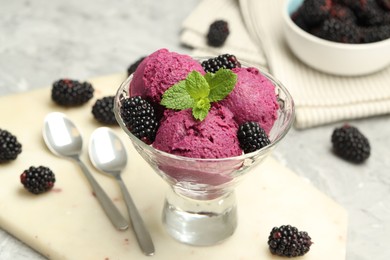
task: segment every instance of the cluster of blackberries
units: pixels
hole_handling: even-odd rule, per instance
[[[223,54],[216,57],[203,61],[202,62],[201,64],[205,72],[215,73],[216,72],[220,69],[222,68],[227,69],[231,69],[239,67],[241,67],[240,63],[234,55],[230,54]]]
[[[305,0],[296,12],[292,14],[292,20],[300,27],[309,33],[321,38],[331,41],[345,43],[352,43],[354,44],[376,42],[390,38],[390,9],[388,0],[367,0],[363,1],[355,0]]]
[[[273,228],[268,238],[268,243],[271,253],[276,255],[289,257],[293,257],[302,256],[308,252],[309,252],[310,248],[312,244],[311,238],[306,231],[299,231],[296,227],[289,225],[281,225],[283,226]]]
[[[30,192],[34,194],[39,194],[50,190],[54,185],[55,181],[56,181],[55,176],[51,169],[47,168],[49,167],[41,166],[37,167],[31,166],[29,168],[24,171],[23,172],[20,176],[20,180],[24,187]]]

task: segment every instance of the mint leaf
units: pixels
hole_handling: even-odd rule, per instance
[[[168,108],[178,110],[183,110],[188,108],[192,108],[194,104],[194,99],[192,98],[191,97],[186,88],[186,80],[182,80],[171,87],[165,91],[162,97],[161,104],[162,105]]]
[[[208,96],[210,92],[210,88],[208,83],[204,77],[203,78],[202,74],[197,71],[191,71],[193,72],[189,73],[186,79],[186,88],[190,96],[195,100],[208,97]]]
[[[208,83],[210,87],[210,91],[209,96],[210,102],[214,102],[219,101],[223,99],[233,90],[237,80],[237,75],[230,70],[228,69],[219,69],[215,74],[209,73],[207,73],[204,77]]]
[[[208,98],[202,98],[204,99],[199,99],[198,101],[194,103],[194,107],[192,109],[192,113],[195,119],[197,119],[201,121],[206,117],[211,107],[211,104]]]

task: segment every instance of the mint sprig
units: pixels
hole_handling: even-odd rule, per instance
[[[167,108],[171,109],[180,110],[191,108],[194,118],[201,121],[206,117],[211,107],[211,103],[223,100],[233,89],[237,80],[237,75],[228,69],[220,69],[215,74],[209,73],[203,75],[197,71],[193,71],[188,74],[187,78],[174,85],[165,91],[162,97],[161,104]]]

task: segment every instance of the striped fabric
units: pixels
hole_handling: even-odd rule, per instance
[[[354,77],[344,77],[328,75],[310,68],[295,58],[286,45],[283,34],[282,25],[282,12],[283,0],[203,0],[183,24],[182,42],[194,48],[194,55],[213,55],[217,53],[229,53],[236,54],[239,59],[265,67],[289,89],[294,99],[296,106],[296,128],[305,128],[317,126],[329,123],[386,114],[390,114],[390,67],[377,73],[368,76]],[[207,47],[204,36],[207,32],[209,24],[217,18],[222,18],[228,21],[232,26],[231,33],[223,49],[214,49]],[[190,39],[189,34],[194,36],[198,40]]]

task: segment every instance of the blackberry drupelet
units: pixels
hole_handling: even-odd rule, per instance
[[[124,123],[131,133],[144,142],[150,144],[154,141],[158,125],[158,123],[154,109],[150,103],[139,96],[133,96],[135,97],[128,98],[121,101],[120,113]]]
[[[96,101],[92,108],[92,113],[95,119],[99,122],[103,124],[110,125],[116,125],[117,123],[113,109],[114,109],[114,100],[115,96],[107,96],[97,100]]]
[[[0,163],[5,163],[16,159],[18,155],[22,152],[22,145],[18,142],[17,138],[13,134],[6,130],[4,130],[0,128]]]
[[[82,83],[76,80],[65,79],[61,79],[53,83],[51,95],[53,101],[62,106],[68,106],[66,107],[82,105],[88,101],[93,97],[94,89],[90,83],[86,82]]]
[[[368,140],[356,127],[346,124],[341,127],[334,130],[331,137],[331,141],[333,146],[333,149],[336,154],[342,158],[355,163],[361,163],[365,161],[370,155],[371,148]]]
[[[262,148],[270,144],[270,141],[267,135],[264,130],[264,129],[261,128],[257,122],[246,122],[239,127],[238,132],[237,134],[241,149],[245,152],[243,153],[248,153],[253,152]]]
[[[234,68],[241,67],[240,63],[234,55],[228,54],[224,54],[218,56],[214,58],[211,58],[202,62],[201,64],[205,72],[215,73],[216,72],[221,68],[228,69],[232,69]]]
[[[297,228],[290,225],[281,225],[283,226],[273,228],[268,238],[268,243],[271,253],[276,255],[289,257],[293,257],[302,256],[309,251],[312,244],[311,239],[307,232],[302,231],[298,231]]]
[[[49,190],[53,187],[56,180],[54,174],[48,167],[42,166],[37,167],[31,166],[23,172],[20,176],[20,180],[24,187],[30,192],[34,194],[39,194],[45,192]]]
[[[145,58],[145,56],[143,56],[133,63],[127,68],[127,72],[128,76],[129,76],[135,72],[139,65]]]
[[[223,20],[218,20],[216,21],[215,21],[210,25],[209,30],[207,34],[207,41],[208,45],[215,47],[219,47],[223,45],[228,37],[230,32],[229,27],[227,22]]]

